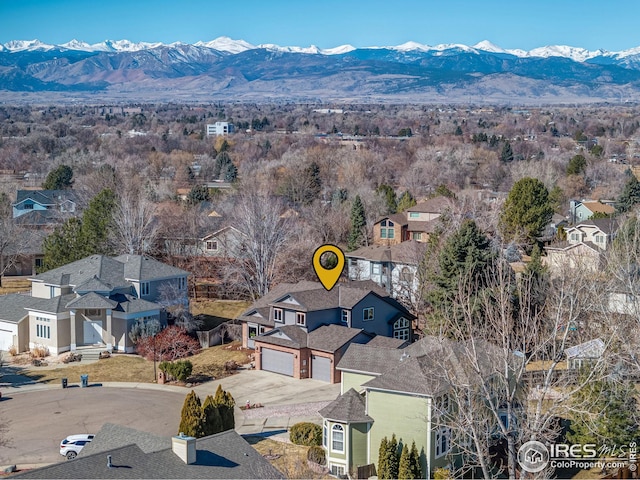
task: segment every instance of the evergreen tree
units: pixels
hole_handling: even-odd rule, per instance
[[[618,383],[610,379],[589,382],[580,395],[578,401],[582,405],[586,399],[591,408],[589,412],[575,417],[570,426],[570,430],[567,434],[567,439],[574,444],[595,443],[599,445],[626,445],[637,440],[640,430],[636,421],[637,409],[636,393],[633,385],[626,383]]]
[[[351,210],[351,229],[349,233],[347,249],[349,251],[353,251],[366,243],[366,218],[363,204],[359,195],[357,195],[354,200]]]
[[[209,201],[210,199],[210,195],[208,187],[205,185],[197,185],[192,187],[187,195],[187,202],[191,205],[196,205],[202,202]]]
[[[505,141],[500,156],[500,160],[504,163],[508,163],[513,161],[514,159],[514,154],[511,145],[509,141]]]
[[[387,479],[391,479],[389,468],[389,457],[388,440],[386,436],[382,438],[379,449],[378,460],[377,477],[382,480]]]
[[[222,423],[222,431],[229,430],[235,428],[234,410],[235,402],[231,394],[223,390],[220,384],[219,384],[213,399],[213,404],[218,408]]]
[[[61,165],[49,172],[42,186],[43,189],[48,190],[58,190],[71,188],[73,184],[73,171],[71,167],[66,165]]]
[[[203,431],[204,436],[215,434],[223,431],[223,423],[219,408],[215,403],[213,396],[208,395],[205,400],[202,406],[205,421]]]
[[[84,257],[84,247],[81,243],[82,221],[77,218],[70,218],[65,223],[60,226],[55,228],[54,232],[47,236],[43,242],[43,251],[44,255],[43,262],[42,271],[45,271],[62,266],[74,261],[79,260]]]
[[[505,240],[511,240],[522,241],[529,245],[533,244],[542,233],[551,220],[553,213],[553,209],[549,200],[549,194],[544,184],[536,178],[525,177],[516,182],[512,188],[503,206],[500,218],[500,228]]]
[[[416,479],[422,478],[422,470],[420,462],[420,456],[416,446],[415,441],[413,441],[409,456],[410,462],[411,478]]]
[[[407,444],[404,444],[402,450],[400,457],[399,464],[398,475],[398,479],[403,480],[414,479],[412,470],[411,469],[410,453]]]
[[[181,419],[179,428],[179,432],[191,437],[199,438],[203,436],[204,415],[201,406],[200,399],[192,389],[185,399],[181,413]]]
[[[103,254],[108,255],[114,252],[110,240],[110,236],[113,225],[113,217],[116,206],[116,197],[112,190],[107,188],[98,193],[89,203],[88,207],[84,212],[82,216],[82,241],[85,247],[83,257],[92,254]]]
[[[398,451],[398,443],[394,432],[391,439],[387,445],[388,450],[389,466],[389,470],[390,478],[394,479],[398,479],[399,469],[399,459],[397,449]]]
[[[224,181],[228,183],[233,183],[237,180],[238,170],[236,166],[232,163],[229,163],[226,168],[224,172]]]
[[[616,207],[619,212],[627,212],[634,206],[640,202],[640,183],[634,174],[629,170],[627,170],[628,179],[624,187],[623,191],[618,199],[617,205]]]
[[[384,200],[386,204],[386,213],[391,214],[396,213],[397,209],[397,201],[396,194],[394,190],[390,185],[382,184],[376,189],[376,193],[381,196]]]
[[[223,150],[217,155],[215,160],[212,174],[214,180],[219,178],[221,174],[225,172],[229,164],[233,163],[232,162],[230,157],[226,150]]]
[[[409,191],[405,191],[400,197],[397,203],[397,212],[402,212],[416,205],[417,203],[415,199]]]
[[[567,175],[579,175],[584,173],[586,169],[587,164],[586,159],[583,155],[578,154],[573,156],[569,162],[568,166],[566,171]]]
[[[318,164],[314,161],[305,169],[305,175],[307,178],[308,187],[309,191],[309,203],[315,199],[319,196],[322,190],[322,181],[320,175],[320,168]]]

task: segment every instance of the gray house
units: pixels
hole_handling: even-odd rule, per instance
[[[255,303],[239,317],[243,327],[243,346],[256,349],[256,368],[280,373],[298,378],[317,378],[336,383],[341,379],[335,367],[345,348],[352,343],[367,343],[374,337],[389,337],[389,341],[399,345],[412,340],[412,322],[415,317],[407,309],[372,282],[341,282],[328,292],[319,282],[302,281],[295,284],[281,284]]]
[[[100,345],[109,350],[133,352],[133,345],[127,334],[135,322],[156,319],[165,322],[164,307],[177,304],[188,305],[187,286],[187,272],[145,256],[133,255],[124,255],[114,258],[101,255],[94,255],[35,276],[31,280],[32,287],[30,296],[17,294],[0,297],[0,348],[6,349],[13,345],[20,351],[39,346],[47,347],[53,355],[85,345]]]

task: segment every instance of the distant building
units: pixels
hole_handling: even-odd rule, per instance
[[[208,136],[213,135],[219,136],[222,135],[227,135],[233,133],[235,129],[233,124],[226,122],[217,122],[214,124],[206,124],[206,133]]]

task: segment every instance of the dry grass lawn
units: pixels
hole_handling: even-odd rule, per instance
[[[198,301],[190,300],[191,313],[194,315],[203,314],[230,319],[234,319],[241,313],[248,308],[251,302],[245,301],[223,300],[206,300]]]
[[[3,277],[0,286],[0,295],[3,295],[13,293],[28,292],[31,288],[31,282],[25,279],[20,278],[16,279],[8,277]]]
[[[262,455],[266,457],[272,465],[285,475],[286,478],[293,479],[326,479],[335,478],[328,475],[316,472],[310,469],[307,464],[307,453],[308,447],[291,444],[277,441],[267,438],[256,436],[244,436],[248,443]],[[269,458],[276,455],[279,458]]]
[[[141,382],[154,383],[153,362],[133,354],[118,354],[106,359],[84,365],[71,363],[67,365],[51,369],[28,366],[21,373],[30,377],[37,381],[59,383],[61,378],[68,378],[70,383],[80,382],[80,374],[89,374],[89,382]],[[231,344],[213,347],[204,350],[200,353],[189,358],[194,367],[192,376],[201,381],[208,380],[212,378],[220,378],[229,374],[224,368],[225,362],[232,360],[239,364],[248,363],[251,350],[243,350],[238,341]]]

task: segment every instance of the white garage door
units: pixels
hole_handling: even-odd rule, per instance
[[[329,382],[331,381],[331,363],[329,358],[312,355],[312,378],[315,379],[324,381]]]
[[[0,327],[0,350],[7,350],[13,345],[13,341],[14,335],[13,331],[1,329]]]
[[[278,351],[266,348],[263,347],[261,351],[262,355],[262,362],[261,366],[262,370],[269,371],[286,375],[293,376],[294,365],[293,362],[293,354],[291,353]]]

